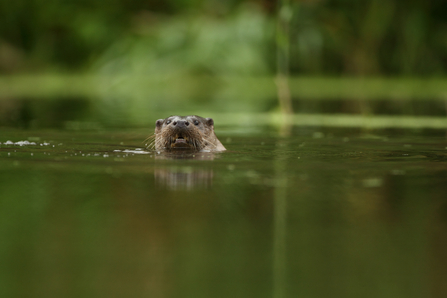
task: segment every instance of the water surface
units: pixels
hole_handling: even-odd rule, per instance
[[[271,127],[255,126],[248,128],[228,127],[216,132],[228,151],[220,153],[159,153],[146,150],[143,141],[148,135],[148,129],[74,131],[62,130],[23,130],[3,129],[0,139],[0,297],[443,297],[446,293],[447,260],[446,245],[447,225],[447,144],[445,130],[372,130],[293,127],[287,135]]]

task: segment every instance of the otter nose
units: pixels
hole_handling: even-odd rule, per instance
[[[178,127],[181,128],[188,126],[189,126],[189,122],[185,120],[177,120],[179,121],[175,121],[174,120],[173,125]]]

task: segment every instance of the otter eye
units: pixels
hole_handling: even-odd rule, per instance
[[[198,120],[194,120],[194,125],[197,125],[195,126],[199,125],[199,121]]]
[[[170,124],[171,122],[171,120],[167,120],[166,124]]]

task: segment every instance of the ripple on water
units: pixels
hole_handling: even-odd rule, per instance
[[[9,140],[5,142],[4,141],[3,145],[7,145],[22,146],[38,146],[36,145],[44,146],[48,146],[51,144],[46,142],[45,142],[38,144],[36,142],[32,142],[25,140],[23,141],[13,142]],[[58,145],[62,145],[62,142],[61,144]],[[1,141],[0,144],[2,144]],[[54,148],[54,145],[53,146]]]
[[[141,148],[136,148],[133,150],[129,149],[121,150],[113,150],[113,152],[132,153],[130,154],[150,154],[150,152],[146,151],[145,151]]]

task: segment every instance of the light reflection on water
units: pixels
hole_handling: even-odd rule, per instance
[[[429,134],[408,131],[365,133],[350,130],[314,131],[304,128],[295,128],[291,137],[281,137],[271,130],[266,133],[218,132],[228,150],[222,153],[166,154],[145,151],[141,146],[146,132],[138,130],[93,132],[39,131],[4,131],[0,139],[0,281],[0,297],[101,296],[164,297],[420,297],[442,297],[447,290],[443,279],[447,275],[446,231],[447,198],[446,141],[441,131]]]

